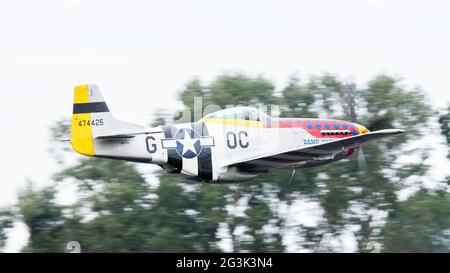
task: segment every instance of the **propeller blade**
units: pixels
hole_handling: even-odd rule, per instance
[[[364,154],[363,149],[364,148],[360,147],[358,149],[358,168],[360,172],[364,172],[366,170],[367,166],[367,164],[366,159]]]

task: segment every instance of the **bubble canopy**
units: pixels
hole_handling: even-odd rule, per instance
[[[234,108],[229,108],[217,111],[204,116],[204,118],[211,119],[238,119],[243,120],[260,121],[264,121],[271,118],[270,117],[270,116],[254,107],[232,107]]]

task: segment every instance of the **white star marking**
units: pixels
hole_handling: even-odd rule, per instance
[[[195,139],[191,138],[187,130],[184,130],[184,138],[180,141],[183,146],[183,151],[182,153],[183,155],[190,150],[191,151],[195,154],[197,154],[196,150],[194,146],[194,144],[200,139]]]

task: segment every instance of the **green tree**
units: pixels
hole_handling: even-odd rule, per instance
[[[65,245],[61,238],[63,230],[64,220],[62,208],[55,203],[55,189],[51,186],[38,190],[32,188],[31,181],[24,190],[19,195],[19,201],[18,205],[21,219],[27,226],[29,233],[29,241],[22,251],[27,252],[63,252]]]
[[[355,102],[359,103],[358,110],[354,118],[362,124],[367,124],[370,130],[389,128],[405,128],[408,134],[364,146],[368,167],[361,170],[357,161],[358,157],[351,158],[349,162],[345,160],[338,162],[331,167],[321,167],[316,172],[324,171],[326,180],[321,178],[321,182],[326,184],[326,191],[319,193],[322,205],[325,211],[325,231],[339,236],[346,226],[351,225],[359,226],[358,230],[354,232],[358,245],[358,251],[366,251],[367,242],[378,239],[382,221],[373,218],[378,214],[395,210],[397,205],[397,192],[403,187],[402,182],[415,176],[424,176],[429,167],[424,162],[427,157],[427,150],[408,150],[406,143],[413,141],[425,133],[422,129],[427,124],[432,112],[420,90],[404,90],[398,81],[391,77],[382,75],[369,82],[367,89],[355,90]],[[335,84],[341,88],[332,87],[330,92],[340,90],[341,99],[332,100],[334,104],[341,104],[342,115],[336,118],[343,118],[352,119],[348,105],[349,100],[341,98],[346,95],[344,85],[332,80],[327,75],[327,81]],[[419,155],[423,160],[419,162],[410,164],[398,164],[397,159],[405,153]],[[340,109],[335,105],[329,104],[323,109]],[[333,112],[327,114],[333,117]]]
[[[372,130],[395,127],[406,129],[407,134],[364,146],[368,168],[361,168],[357,156],[314,169],[301,169],[294,173],[286,170],[269,172],[248,183],[229,185],[214,185],[187,180],[165,172],[156,172],[156,176],[146,176],[139,171],[136,164],[93,158],[76,158],[75,163],[70,165],[66,161],[68,146],[54,145],[52,153],[59,163],[62,170],[55,175],[55,185],[76,184],[80,201],[70,206],[61,206],[55,201],[56,187],[45,188],[39,191],[28,188],[20,195],[19,214],[30,230],[30,241],[24,251],[63,252],[66,242],[74,240],[79,241],[84,252],[194,252],[216,252],[222,250],[219,243],[224,233],[231,238],[232,250],[238,252],[272,252],[285,251],[288,246],[315,251],[340,251],[324,239],[329,236],[337,240],[352,227],[359,251],[366,251],[367,243],[374,240],[386,244],[385,250],[392,246],[390,236],[402,231],[393,223],[403,220],[409,213],[397,197],[399,190],[412,186],[419,186],[426,178],[428,166],[424,163],[429,152],[425,149],[410,148],[409,143],[422,136],[432,111],[420,89],[405,89],[398,80],[386,75],[376,76],[363,90],[350,82],[345,84],[331,74],[311,77],[305,84],[293,75],[279,94],[274,92],[274,83],[260,76],[254,78],[240,73],[220,75],[208,85],[204,85],[197,79],[190,81],[179,95],[185,108],[192,110],[195,96],[201,96],[205,105],[214,104],[224,107],[230,105],[281,104],[282,116],[312,117],[346,119],[365,124]],[[316,213],[320,220],[317,225],[299,224],[290,216],[300,201],[317,203],[320,209]],[[68,122],[58,122],[52,130],[52,135],[58,140],[68,133]],[[403,163],[399,160],[403,155],[416,156],[422,160],[412,163]],[[157,116],[154,125],[164,125],[167,119],[164,114]],[[426,194],[417,200],[432,200],[443,193]],[[432,212],[446,218],[447,206]],[[434,230],[443,232],[445,238],[444,221]],[[389,214],[385,230],[383,226],[386,218],[376,216]],[[403,251],[416,249],[405,244]],[[287,243],[287,234],[295,240]],[[437,201],[445,202],[445,195]],[[419,210],[422,202],[416,201]]]
[[[364,170],[360,169],[356,158],[335,163],[332,168],[327,166],[309,170],[300,170],[293,180],[300,183],[288,183],[290,175],[287,171],[273,173],[261,176],[252,182],[233,187],[229,205],[236,204],[243,200],[254,200],[244,212],[245,216],[227,216],[235,251],[261,251],[261,249],[282,249],[281,242],[289,219],[277,212],[277,204],[293,205],[299,197],[320,202],[324,212],[323,222],[314,230],[304,226],[297,226],[298,236],[304,237],[303,246],[312,249],[326,233],[338,238],[349,225],[360,226],[356,234],[359,251],[364,251],[367,243],[379,237],[379,222],[369,213],[395,210],[397,203],[396,192],[403,187],[400,182],[411,177],[424,175],[428,168],[423,161],[413,164],[393,164],[401,154],[400,149],[407,153],[414,153],[426,160],[426,151],[408,150],[401,145],[424,133],[420,130],[426,124],[431,113],[421,90],[404,90],[396,79],[385,75],[378,76],[370,82],[367,89],[357,89],[353,83],[344,84],[332,75],[313,77],[306,85],[302,85],[298,78],[292,77],[282,93],[282,100],[273,93],[269,96],[267,90],[251,83],[252,79],[241,75],[223,75],[213,81],[204,96],[210,97],[209,101],[218,105],[267,103],[276,101],[285,103],[282,115],[315,116],[354,120],[368,125],[372,130],[394,127],[405,128],[410,133],[405,136],[369,145],[365,149],[369,167]],[[277,231],[269,235],[263,233],[263,226],[276,225]],[[244,235],[235,236],[233,231],[244,227]],[[264,235],[267,242],[276,242],[277,246],[273,245],[264,245]],[[258,200],[262,200],[268,205],[259,205]],[[249,217],[251,216],[264,215],[264,217]],[[263,86],[272,86],[266,82]],[[256,96],[260,92],[265,96]],[[362,211],[356,215],[355,210]]]
[[[444,137],[446,141],[448,150],[447,158],[449,158],[450,160],[450,104],[449,104],[444,112],[439,118],[438,120],[440,125],[442,134]],[[450,185],[450,175],[446,177],[447,186],[448,185]]]
[[[160,182],[154,193],[159,197],[154,208],[155,214],[153,220],[157,230],[153,243],[154,251],[181,252],[221,252],[216,235],[220,224],[225,218],[225,196],[227,189],[224,187],[216,186],[216,187],[202,183],[188,182],[184,179],[176,177],[170,174],[160,173],[159,178]]]
[[[3,208],[1,209],[0,210],[0,251],[4,248],[6,243],[7,237],[7,231],[11,229],[13,227],[15,215],[14,216],[14,211],[10,208]]]
[[[387,222],[382,231],[383,245],[383,251],[388,252],[450,252],[450,196],[445,190],[439,190],[435,192],[431,192],[422,188],[421,190],[400,205],[397,210],[393,211],[388,217]]]
[[[445,139],[448,146],[450,146],[450,103],[447,108],[443,114],[439,117],[439,121],[438,119],[440,125],[441,131]],[[447,157],[450,158],[450,148]]]
[[[58,181],[70,180],[77,184],[81,199],[74,207],[78,212],[83,211],[94,218],[88,221],[80,220],[85,223],[71,222],[77,229],[69,229],[75,240],[80,242],[85,252],[125,252],[142,251],[149,248],[147,238],[151,237],[153,233],[151,218],[153,201],[150,197],[150,188],[143,176],[136,169],[135,165],[127,162],[98,159],[83,158],[75,165],[62,171],[55,176]],[[81,215],[76,215],[75,219],[81,218]]]
[[[269,104],[273,98],[274,85],[269,81],[265,79],[261,76],[256,78],[249,77],[243,74],[238,73],[229,75],[227,74],[218,76],[209,86],[209,91],[207,95],[209,98],[208,102],[218,105],[224,109],[228,105],[236,106],[241,105],[248,105],[260,103]]]
[[[194,79],[189,82],[188,82],[183,90],[179,95],[180,100],[184,104],[185,108],[189,109],[190,113],[190,116],[188,121],[194,121],[201,117],[196,117],[195,114],[194,108],[195,98],[202,98],[203,100],[207,100],[207,97],[205,95],[206,92],[199,79]],[[206,101],[202,101],[201,108],[204,104],[208,104],[208,102]],[[203,113],[204,108],[196,110],[201,111],[199,114]]]
[[[290,117],[294,116],[303,117],[317,117],[317,113],[313,112],[311,108],[316,100],[316,97],[313,90],[311,89],[309,85],[305,86],[301,85],[298,77],[292,76],[289,80],[287,86],[283,89],[282,94],[285,101],[282,101],[285,105],[287,109],[281,115]]]

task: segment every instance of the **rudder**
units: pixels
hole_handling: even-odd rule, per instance
[[[71,133],[71,143],[74,150],[81,154],[91,156],[95,156],[94,142],[94,138],[110,130],[114,120],[102,95],[97,86],[92,84],[86,85],[75,86]]]

